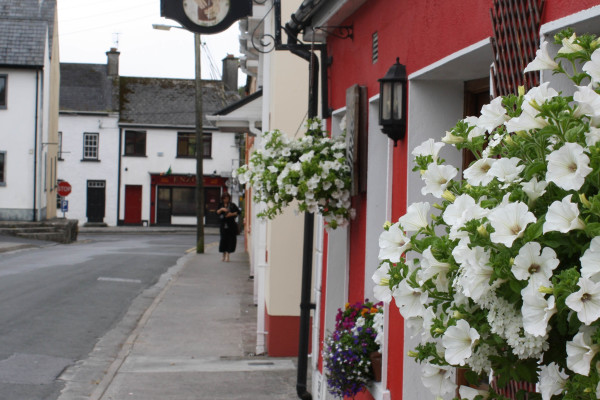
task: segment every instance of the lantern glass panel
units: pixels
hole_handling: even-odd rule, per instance
[[[391,119],[392,109],[392,102],[391,83],[385,81],[382,85],[382,100],[383,98],[382,105],[382,120],[387,120]]]
[[[393,117],[395,120],[399,120],[403,118],[402,107],[403,101],[402,97],[403,97],[403,82],[395,82],[393,91],[394,95],[393,106],[394,108],[393,113]]]

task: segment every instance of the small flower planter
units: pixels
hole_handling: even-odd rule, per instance
[[[381,353],[377,351],[378,352],[373,352],[369,354],[370,359],[371,363],[371,367],[373,374],[373,381],[376,382],[381,382],[382,366],[382,355]]]

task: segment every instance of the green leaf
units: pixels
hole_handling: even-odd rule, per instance
[[[524,233],[523,241],[525,242],[529,242],[533,241],[539,237],[543,234],[543,227],[544,221],[539,219],[536,223],[529,225],[526,229]]]
[[[542,160],[537,160],[527,165],[523,172],[524,179],[528,181],[530,180],[536,175],[542,172],[546,169],[546,163]]]

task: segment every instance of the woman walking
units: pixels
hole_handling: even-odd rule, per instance
[[[236,220],[239,213],[239,208],[235,204],[231,202],[231,197],[228,193],[224,193],[222,196],[221,202],[218,207],[217,213],[220,217],[220,237],[219,252],[223,253],[222,261],[228,262],[230,253],[235,252],[238,232],[238,226]]]

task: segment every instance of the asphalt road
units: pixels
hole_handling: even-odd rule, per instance
[[[145,289],[149,288],[195,244],[195,236],[191,234],[135,235],[112,235],[91,234],[79,236],[79,242],[68,245],[59,245],[0,254],[0,400],[52,400],[57,399],[65,383],[57,378],[67,369],[80,360],[85,360],[100,338],[120,323],[134,301]],[[125,329],[129,331],[135,327],[135,317],[131,323]],[[217,237],[207,237],[206,242],[216,241]],[[139,315],[146,310],[140,308]]]

